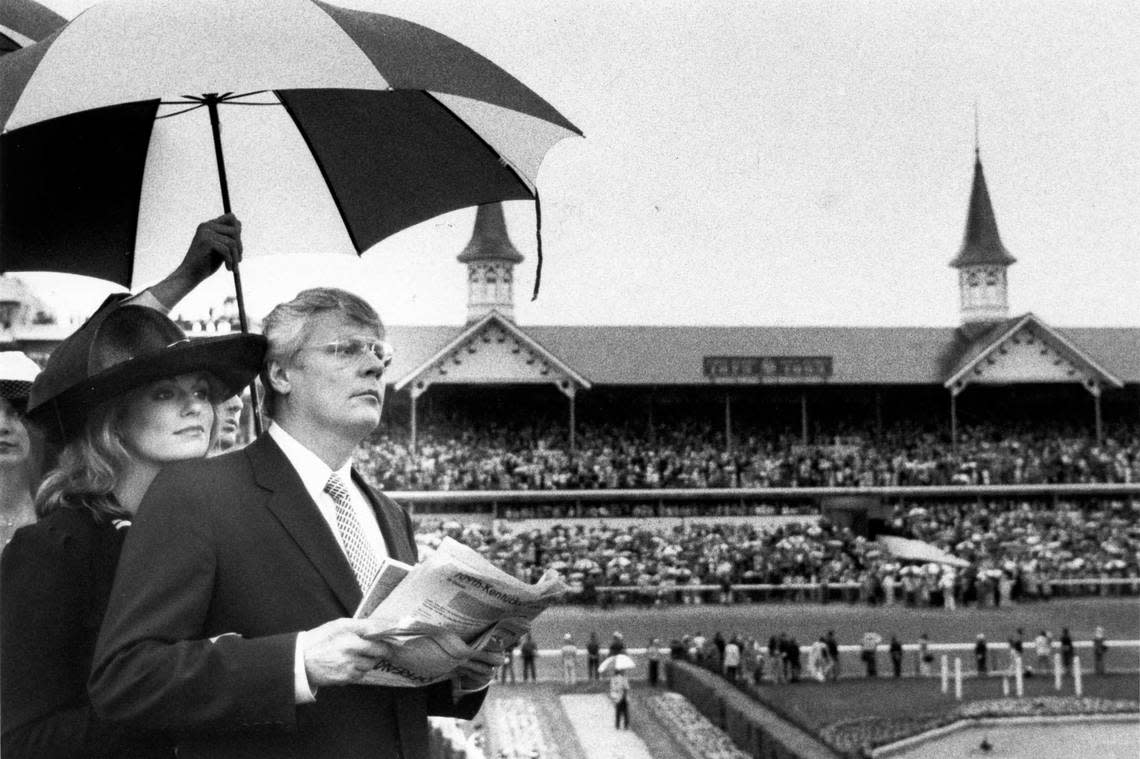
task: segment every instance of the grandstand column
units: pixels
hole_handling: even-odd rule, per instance
[[[565,380],[561,380],[555,384],[562,393],[567,396],[569,404],[568,413],[568,440],[570,451],[576,450],[576,394],[578,387],[575,383]]]
[[[576,427],[576,394],[572,393],[569,397],[569,446],[572,451],[576,449],[576,437],[575,433]]]
[[[1096,440],[1099,443],[1103,442],[1103,435],[1102,416],[1101,401],[1102,389],[1100,383],[1090,378],[1085,380],[1084,385],[1093,397],[1094,409],[1094,420]]]
[[[877,441],[881,440],[882,436],[883,417],[882,416],[882,395],[881,390],[876,390],[875,395],[875,440]]]
[[[409,445],[410,451],[414,453],[417,447],[417,412],[418,398],[427,390],[427,384],[422,381],[419,381],[412,384],[409,389],[411,398],[410,405],[410,438]]]
[[[808,432],[808,416],[806,392],[801,391],[800,401],[801,411],[801,441],[803,445],[807,445],[809,441]]]
[[[725,444],[727,453],[731,455],[733,446],[731,408],[731,395],[727,392],[725,395]]]
[[[958,446],[956,398],[963,388],[963,386],[956,384],[950,387],[950,423],[951,445],[952,455],[956,457]]]

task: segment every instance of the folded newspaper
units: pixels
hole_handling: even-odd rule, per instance
[[[499,652],[516,643],[529,628],[531,622],[567,589],[557,572],[550,570],[534,584],[524,582],[495,567],[476,551],[448,537],[431,556],[414,567],[392,559],[385,560],[354,616],[382,620],[388,628],[378,639],[390,644],[391,658],[383,658],[363,680],[368,684],[401,687],[420,687],[447,679],[455,669],[475,651]]]

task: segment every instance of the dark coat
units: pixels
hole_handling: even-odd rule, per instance
[[[20,529],[4,551],[0,567],[0,706],[3,716],[2,755],[7,759],[46,759],[153,756],[173,756],[170,743],[159,736],[131,732],[98,719],[92,709],[86,687],[98,630],[102,621],[126,530],[109,524],[97,524],[92,514],[84,509],[65,508],[54,511],[35,524]]]
[[[297,633],[352,614],[362,597],[354,575],[333,533],[279,447],[266,435],[245,449],[221,457],[168,465],[149,489],[125,545],[89,685],[98,712],[131,724],[178,732],[180,757],[271,757],[409,759],[428,755],[428,714],[472,718],[479,709],[485,692],[453,701],[449,682],[419,689],[360,686],[322,687],[314,704],[294,704],[294,655]],[[369,496],[391,556],[412,564],[417,556],[410,517],[390,499],[369,489],[354,473],[354,479]]]

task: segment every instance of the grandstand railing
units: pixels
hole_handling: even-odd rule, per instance
[[[848,581],[827,583],[797,582],[777,584],[731,584],[726,587],[719,584],[633,585],[596,586],[595,591],[601,596],[624,596],[634,599],[654,600],[676,598],[675,603],[703,603],[712,605],[716,594],[728,590],[732,596],[731,602],[768,601],[796,598],[816,602],[838,602],[855,600],[852,594],[858,593],[863,583]],[[1107,595],[1110,588],[1118,588],[1114,595],[1140,595],[1140,577],[1119,578],[1095,577],[1043,579],[1043,583],[1050,586],[1054,595]]]
[[[641,516],[698,516],[716,513],[717,508],[733,510],[752,516],[819,513],[825,500],[857,495],[877,498],[886,504],[907,500],[914,501],[1023,500],[1052,503],[1065,499],[1103,499],[1140,501],[1140,483],[1080,483],[971,486],[944,486],[753,488],[572,490],[448,491],[394,491],[387,493],[417,515],[448,514],[481,514],[497,518],[528,518],[524,513],[542,511],[541,507],[557,507],[566,518],[599,517],[598,507],[611,507],[618,512],[631,511],[635,506],[647,507],[652,512]],[[673,513],[678,508],[687,513]]]

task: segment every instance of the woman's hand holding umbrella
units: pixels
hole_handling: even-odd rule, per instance
[[[174,271],[149,290],[165,307],[172,308],[202,282],[214,273],[224,264],[228,270],[232,270],[234,263],[240,263],[242,256],[241,223],[233,213],[227,213],[198,225],[193,238],[183,259]]]

